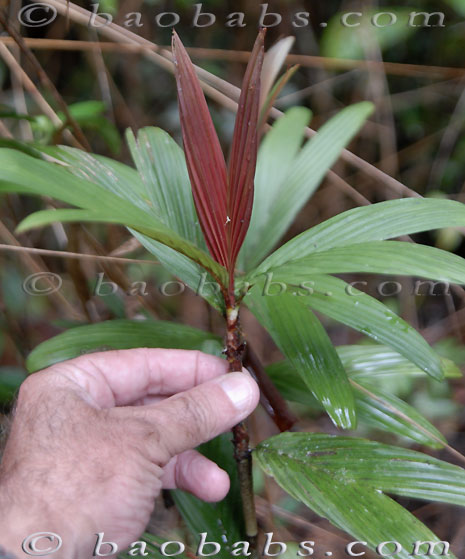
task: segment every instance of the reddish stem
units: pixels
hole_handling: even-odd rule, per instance
[[[290,430],[297,421],[297,417],[292,413],[283,397],[271,380],[260,360],[249,344],[247,346],[244,362],[248,370],[252,372],[260,388],[260,402],[277,426],[281,432]]]
[[[252,557],[255,557],[257,553],[257,535],[258,533],[253,488],[252,465],[252,457],[249,442],[249,436],[245,424],[242,422],[233,428],[234,457],[237,463],[240,488],[244,516],[246,536],[249,542]],[[227,307],[226,312],[227,325],[226,354],[229,365],[229,372],[236,372],[242,371],[245,351],[245,343],[243,339],[239,321],[239,308],[234,305],[234,299],[231,298]]]

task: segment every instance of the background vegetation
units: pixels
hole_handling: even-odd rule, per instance
[[[295,222],[286,239],[351,207],[418,194],[465,201],[465,106],[463,56],[465,45],[465,9],[460,1],[422,2],[407,9],[445,12],[446,28],[410,28],[400,24],[383,32],[360,33],[342,28],[334,16],[338,11],[390,11],[405,19],[405,5],[393,3],[327,1],[323,3],[284,1],[269,2],[269,11],[282,13],[283,23],[268,32],[268,44],[284,35],[295,35],[294,51],[301,66],[275,103],[281,109],[296,105],[310,107],[315,115],[311,126],[316,129],[344,106],[369,99],[377,109],[349,149],[399,182],[382,178],[341,160],[336,166],[337,175],[329,175]],[[0,396],[3,413],[9,412],[13,394],[26,372],[25,358],[36,345],[73,325],[149,315],[223,334],[221,320],[201,298],[188,290],[175,297],[162,292],[164,283],[172,279],[122,227],[95,225],[58,225],[15,236],[16,225],[31,212],[56,202],[4,194],[0,208]],[[87,143],[92,152],[113,157],[130,165],[130,157],[122,135],[127,127],[161,126],[180,142],[180,129],[174,77],[142,52],[128,51],[102,37],[103,46],[88,47],[99,38],[96,31],[60,16],[47,27],[20,29],[22,36],[42,41],[28,44],[42,71],[30,56],[13,46],[6,33],[0,37],[0,134],[4,140],[16,139],[44,144]],[[154,14],[174,10],[182,19],[176,29],[186,45],[200,50],[190,52],[193,59],[204,68],[238,86],[243,76],[245,55],[254,42],[260,6],[244,2],[203,1],[203,10],[215,13],[218,24],[202,29],[191,28],[193,3],[132,0],[104,0],[99,10],[112,13],[117,24],[129,12],[142,12],[144,24],[136,33],[160,45],[169,45],[172,33],[154,25]],[[391,278],[401,286],[401,292],[389,297],[390,283],[381,294],[377,290],[386,277],[347,275],[348,281],[368,281],[363,290],[377,297],[413,325],[440,353],[461,365],[465,364],[463,290],[453,290],[450,295],[414,296],[415,279]],[[413,404],[442,432],[454,448],[465,454],[465,392],[462,378],[440,386],[426,379],[395,376],[384,381],[390,392]],[[257,470],[258,510],[261,522],[285,540],[316,539],[333,547],[346,537],[267,480]],[[405,498],[399,500],[443,539],[465,546],[463,510],[434,503],[424,506]],[[246,334],[264,364],[278,360],[280,353],[252,316],[244,311],[243,322]],[[465,256],[462,231],[443,230],[414,236],[414,240]],[[30,295],[23,282],[32,274],[45,271],[60,275],[62,288],[49,296]],[[304,431],[336,432],[326,415],[307,405],[294,404]],[[229,146],[235,115],[226,107],[210,102],[211,111],[222,142]],[[361,342],[360,334],[326,320],[325,325],[336,346]],[[252,439],[258,442],[278,431],[261,409],[251,423]],[[179,526],[177,512],[168,506],[153,519],[154,531],[167,534]],[[231,31],[222,24],[228,12],[245,11],[247,27]],[[306,10],[311,13],[312,26],[293,29],[289,14]],[[398,438],[363,426],[357,434],[396,443]],[[19,246],[80,253],[84,258],[32,252]],[[21,3],[13,0],[6,7],[10,25],[15,26]],[[147,282],[146,295],[130,295],[131,286],[136,282]],[[65,116],[63,103],[82,130],[83,139]],[[114,294],[107,283],[95,291],[99,279],[120,286]],[[434,455],[454,463],[454,458],[442,450]],[[72,49],[63,40],[84,41]],[[409,447],[433,453],[413,442]],[[363,59],[377,61],[367,67]],[[125,262],[106,257],[126,258]]]

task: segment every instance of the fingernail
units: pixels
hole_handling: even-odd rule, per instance
[[[250,410],[254,394],[253,386],[247,375],[241,372],[235,372],[233,373],[229,373],[218,378],[217,380],[228,397],[237,410],[241,412],[246,412]]]
[[[250,371],[244,367],[243,369],[242,367],[242,373],[250,377],[250,378],[254,378]]]

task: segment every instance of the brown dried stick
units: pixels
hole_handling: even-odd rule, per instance
[[[144,47],[144,55],[169,72],[174,73],[171,52],[158,46],[152,42],[137,35],[129,30],[115,24],[111,23],[98,28],[98,33],[119,43],[127,43]],[[237,103],[240,95],[240,89],[235,86],[203,69],[196,66],[195,68],[205,93],[216,101],[229,108],[233,108],[232,102]],[[341,158],[375,180],[381,181],[397,192],[407,196],[417,197],[420,195],[348,150],[343,150]],[[47,2],[63,15],[69,14],[70,19],[82,25],[88,25],[92,13],[87,10],[65,0],[47,0]],[[277,119],[283,117],[283,112],[274,107],[269,114],[272,118]],[[317,132],[307,126],[306,131],[307,137],[313,137]],[[292,61],[299,64],[304,64],[299,55],[293,55]],[[96,16],[95,21],[101,24],[106,23],[103,19]],[[463,69],[456,69],[459,71],[463,73]]]
[[[36,72],[43,86],[50,91],[66,117],[66,121],[71,125],[78,140],[85,150],[91,151],[91,147],[86,138],[79,125],[70,113],[68,108],[55,86],[48,76],[35,56],[25,43],[23,38],[13,27],[8,21],[8,17],[4,11],[0,9],[0,23],[14,40],[26,58],[30,63]]]
[[[304,67],[323,68],[328,70],[341,71],[359,70],[370,72],[383,72],[389,75],[433,79],[459,79],[465,77],[465,69],[458,67],[450,67],[410,64],[383,61],[346,59],[307,55],[289,54],[286,58],[286,64],[298,64]],[[128,52],[139,53],[144,51],[147,47],[134,44],[116,44],[112,42],[103,42],[59,39],[25,38],[25,42],[29,48],[40,50],[72,50],[88,51],[99,49],[105,52]],[[186,49],[191,56],[200,59],[221,60],[247,63],[251,52],[245,51],[191,47]],[[13,44],[12,38],[6,37],[0,37],[0,42],[7,44]],[[152,45],[153,50],[165,49],[169,47]]]
[[[61,127],[63,124],[61,120],[53,109],[41,94],[33,82],[6,46],[0,41],[0,56],[9,68],[11,72],[15,74],[21,81],[23,86],[29,93],[34,100],[38,107],[52,122],[56,126]],[[76,147],[81,148],[83,147],[75,138],[69,130],[64,130],[63,133],[69,142]]]

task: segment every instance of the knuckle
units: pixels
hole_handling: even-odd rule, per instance
[[[28,375],[21,385],[18,392],[18,401],[33,399],[45,393],[50,396],[56,392],[60,387],[64,387],[63,380],[57,368],[51,367]],[[49,390],[51,385],[53,385],[54,389],[53,391]]]
[[[18,401],[19,403],[23,401],[28,400],[34,397],[41,389],[43,385],[43,373],[35,373],[28,376],[22,383],[19,389],[18,396]]]

